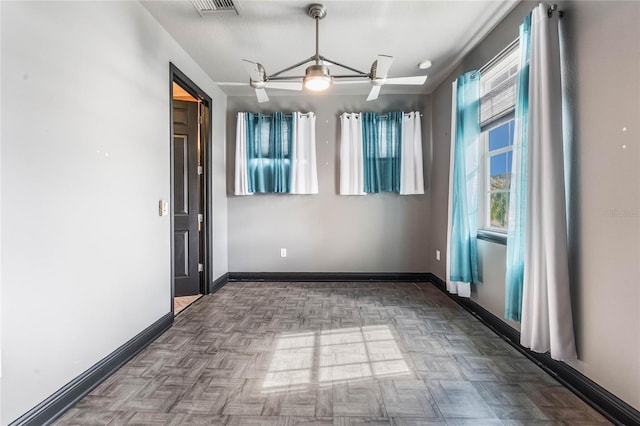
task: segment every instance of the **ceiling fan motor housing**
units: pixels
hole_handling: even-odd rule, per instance
[[[324,90],[329,87],[332,83],[333,79],[331,75],[327,66],[320,64],[315,64],[306,68],[305,75],[303,79],[303,83],[305,87],[310,90],[315,91],[320,91]]]
[[[325,65],[319,64],[315,64],[306,68],[305,73],[305,78],[307,77],[311,78],[312,77],[330,77],[330,75],[329,68]]]

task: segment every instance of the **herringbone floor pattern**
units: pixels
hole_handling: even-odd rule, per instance
[[[429,283],[230,283],[214,295],[204,296],[175,320],[174,326],[56,421],[58,425],[424,425],[520,425],[537,424],[596,425],[609,424],[604,418],[508,345]]]

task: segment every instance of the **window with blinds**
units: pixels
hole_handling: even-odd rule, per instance
[[[479,162],[479,190],[482,195],[478,198],[479,208],[479,228],[484,232],[506,234],[508,227],[508,215],[515,126],[515,109],[519,62],[519,52],[518,45],[516,42],[512,47],[492,61],[492,65],[481,73],[480,82],[481,93],[480,108],[480,116],[482,130],[481,139],[482,143],[480,152],[481,158]]]
[[[506,53],[504,57],[493,66],[481,74],[481,82],[480,119],[482,127],[486,126],[510,113],[514,111],[516,99],[516,90],[518,74],[519,52],[517,44],[512,50]]]

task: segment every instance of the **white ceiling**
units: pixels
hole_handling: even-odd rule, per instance
[[[519,0],[483,0],[461,1],[452,0],[394,1],[321,1],[327,7],[327,16],[320,21],[320,55],[365,72],[369,71],[378,54],[392,55],[395,59],[387,77],[394,77],[429,74],[424,86],[385,86],[380,93],[431,93],[460,61],[463,56],[500,22]],[[144,6],[208,74],[214,82],[248,82],[249,78],[241,62],[244,58],[261,63],[270,75],[313,55],[315,51],[315,21],[306,14],[307,5],[315,1],[300,1],[234,0],[240,15],[228,14],[201,17],[191,1],[141,1]],[[370,88],[369,84],[335,86],[330,89],[332,93],[367,94]],[[249,87],[221,86],[222,90],[231,95],[250,95],[254,91]],[[430,59],[434,65],[428,70],[419,70],[417,64],[424,59]],[[270,96],[297,93],[277,90],[268,90]],[[332,75],[344,70],[332,69]],[[302,75],[305,68],[301,69],[295,75]]]

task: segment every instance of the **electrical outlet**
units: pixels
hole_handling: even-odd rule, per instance
[[[287,249],[285,248],[281,248],[280,251],[280,257],[282,258],[286,258],[287,256]]]
[[[436,250],[435,252],[436,260],[440,261],[441,257],[440,256],[440,250]]]

